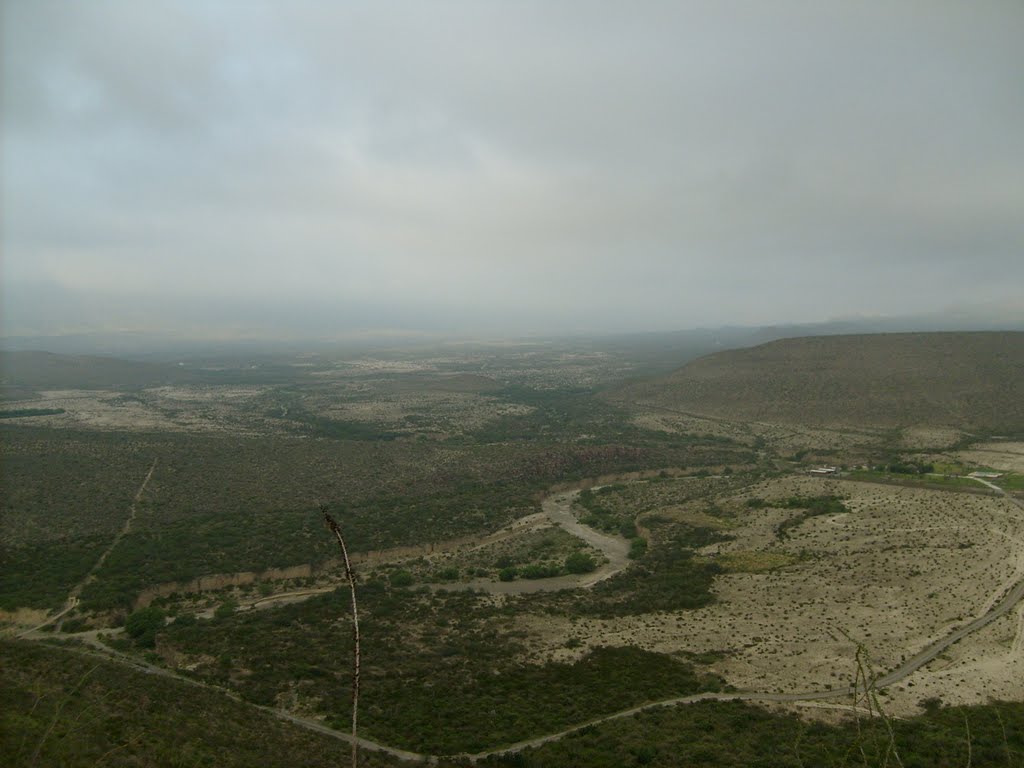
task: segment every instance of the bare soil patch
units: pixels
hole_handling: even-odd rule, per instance
[[[705,417],[638,403],[639,412],[632,418],[631,423],[641,428],[675,434],[696,434],[727,438],[751,445],[758,439],[783,454],[811,450],[848,451],[879,445],[888,438],[885,430],[870,429],[856,430],[776,424],[764,422],[744,422]]]
[[[902,430],[900,434],[900,446],[906,448],[947,448],[958,442],[962,436],[962,432],[952,428],[917,426]]]
[[[40,398],[33,401],[33,407],[63,409],[64,413],[52,415],[9,419],[13,423],[63,428],[82,428],[106,431],[187,432],[228,433],[239,435],[253,435],[277,430],[273,421],[261,417],[255,410],[255,404],[266,389],[259,387],[243,387],[190,385],[157,387],[129,394],[115,391],[93,390],[48,390],[40,393]]]
[[[978,444],[965,451],[955,454],[960,461],[991,467],[998,470],[1024,474],[1024,442],[992,442]]]
[[[716,603],[698,610],[607,620],[524,617],[524,624],[541,638],[540,658],[573,659],[597,644],[634,644],[654,651],[683,654],[721,652],[722,658],[710,667],[738,688],[769,692],[795,692],[847,686],[855,673],[856,640],[869,648],[879,675],[973,617],[982,614],[1024,574],[1024,517],[1018,507],[1001,498],[812,478],[770,480],[715,502],[740,510],[745,497],[756,496],[768,500],[824,494],[843,495],[850,512],[811,518],[790,531],[789,539],[779,542],[774,527],[796,511],[770,507],[740,511],[733,540],[706,548],[705,556],[795,558],[790,565],[753,573],[728,573],[716,579]],[[998,695],[1010,698],[1024,696],[1024,675],[1020,675],[1020,611],[957,643],[947,654],[957,671],[923,671],[905,681],[889,693],[895,713],[911,713],[924,695],[939,695],[946,701],[971,702]]]

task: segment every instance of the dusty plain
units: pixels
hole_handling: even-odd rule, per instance
[[[711,668],[739,689],[772,692],[812,691],[849,685],[856,673],[857,642],[867,650],[879,676],[969,619],[982,614],[1024,576],[1024,511],[1003,497],[814,478],[789,477],[760,482],[736,494],[713,499],[716,506],[733,512],[723,529],[734,539],[707,547],[702,554],[712,559],[751,553],[786,564],[763,572],[722,574],[715,581],[716,603],[702,609],[610,620],[534,618],[529,625],[538,633],[540,655],[555,659],[577,658],[589,647],[604,644],[633,644],[665,654],[721,654]],[[927,668],[884,692],[894,714],[912,714],[924,697],[937,696],[948,703],[965,704],[1024,697],[1022,607],[957,644]],[[794,510],[770,507],[772,499],[825,494],[842,496],[850,512],[806,519],[782,542],[774,531]],[[715,524],[705,501],[647,512],[701,525]],[[752,496],[766,499],[768,508],[748,509],[743,502]],[[565,648],[567,638],[577,639],[573,648]]]

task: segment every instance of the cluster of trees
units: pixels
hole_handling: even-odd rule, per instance
[[[615,484],[593,489],[584,489],[577,497],[578,503],[586,510],[580,519],[585,525],[609,533],[618,534],[628,538],[636,536],[635,518],[636,514],[635,508],[623,508],[621,504],[616,504],[616,497],[627,487],[621,484]]]
[[[657,611],[667,611],[699,608],[713,601],[711,587],[715,576],[722,571],[715,563],[693,558],[695,550],[728,537],[712,529],[681,524],[669,524],[659,536],[657,546],[637,545],[630,548],[636,560],[629,568],[598,584],[584,596],[573,598],[575,609],[591,615],[608,616],[635,615]]]
[[[127,635],[135,641],[138,646],[145,648],[154,648],[156,633],[166,625],[166,613],[162,608],[155,606],[150,606],[134,612],[126,618],[124,628]]]
[[[0,751],[12,765],[96,766],[116,754],[118,764],[250,766],[290,766],[299,762],[314,768],[347,764],[348,744],[294,726],[222,694],[63,649],[7,640],[0,642],[0,661],[6,671],[0,688]],[[651,710],[586,728],[536,749],[489,758],[481,763],[491,768],[656,766],[700,765],[715,768],[884,765],[895,762],[888,750],[895,745],[902,765],[917,768],[942,768],[946,766],[1018,766],[1024,763],[1024,703],[998,702],[976,707],[949,707],[930,699],[923,715],[887,723],[880,719],[825,723],[740,702],[710,702]],[[452,711],[447,702],[463,694],[457,681],[438,689],[419,687],[409,726],[414,741],[433,752],[457,752],[470,743],[480,750],[583,721],[588,716],[640,701],[630,690],[638,682],[653,699],[674,695],[678,690],[715,688],[714,678],[686,677],[686,667],[663,656],[633,649],[599,648],[576,664],[542,665],[521,681],[504,677],[488,694],[498,699],[470,698]],[[390,757],[367,751],[360,754],[360,764],[372,768],[396,764]],[[436,690],[443,709],[431,720],[429,690]],[[393,719],[406,711],[383,715],[388,724],[375,735],[403,727]],[[518,684],[526,686],[509,700],[502,689]],[[308,675],[331,670],[310,665]],[[436,734],[426,733],[433,722]]]
[[[71,539],[58,543],[36,543],[20,546],[0,546],[0,609],[13,610],[19,607],[44,608],[54,608],[64,603],[71,589],[87,574],[110,541],[104,537],[91,536],[80,539]]]
[[[299,764],[313,768],[331,768],[348,763],[348,744],[292,725],[223,694],[156,675],[143,674],[134,668],[75,653],[73,649],[4,640],[0,642],[0,665],[3,669],[0,691],[0,764],[15,766],[66,766],[70,768],[92,768],[103,765],[217,766],[221,768],[248,768],[252,766],[292,766]],[[394,760],[369,752],[360,755],[360,765],[369,768],[397,765]]]
[[[898,474],[919,475],[926,474],[934,473],[934,464],[930,463],[910,461],[901,461],[876,466],[874,471],[887,472]]]
[[[812,497],[791,497],[774,505],[789,509],[799,509],[803,512],[780,523],[776,529],[776,535],[779,540],[784,540],[788,538],[791,530],[795,528],[811,517],[841,513],[848,510],[841,497],[833,495],[823,495]]]
[[[333,422],[324,425],[303,411],[290,412],[328,440],[292,440],[169,433],[138,434],[126,441],[121,435],[4,425],[9,448],[5,455],[4,509],[10,524],[5,531],[5,560],[13,565],[0,577],[0,606],[56,607],[88,571],[127,517],[133,497],[153,458],[159,458],[159,469],[147,489],[130,534],[121,541],[82,597],[85,610],[129,610],[140,591],[157,584],[189,580],[212,573],[231,573],[322,561],[335,557],[329,538],[322,536],[315,504],[297,502],[312,494],[342,510],[347,541],[355,552],[445,539],[500,527],[536,508],[538,493],[554,482],[653,465],[697,464],[732,447],[699,439],[667,441],[622,427],[608,408],[584,391],[533,391],[525,388],[504,394],[511,400],[536,406],[547,431],[531,420],[530,437],[491,444],[474,439],[435,444],[393,440],[369,427]],[[589,522],[630,538],[637,534],[631,515],[617,515]],[[577,430],[584,423],[596,439],[570,445],[556,439],[560,429]],[[551,563],[536,563],[551,573]],[[535,567],[527,577],[542,575]]]
[[[585,765],[597,768],[644,765],[666,768],[682,765],[696,765],[720,768],[831,766],[838,767],[900,765],[917,768],[945,768],[949,766],[1018,766],[1024,763],[1024,703],[998,703],[975,707],[935,707],[923,716],[888,722],[879,717],[868,720],[851,718],[839,723],[809,722],[795,714],[776,712],[742,702],[708,702],[685,706],[651,710],[580,731],[568,737],[519,754],[498,756],[483,762],[493,768]]]
[[[67,412],[62,408],[23,408],[21,409],[16,409],[0,410],[0,419],[5,419],[23,417],[29,417],[49,415],[58,415]]]
[[[578,550],[567,556],[563,564],[547,563],[534,563],[518,566],[506,565],[498,570],[498,576],[501,581],[512,581],[517,578],[530,579],[537,579],[550,578],[570,574],[584,574],[589,573],[596,569],[597,563],[593,557],[585,551]]]
[[[722,680],[699,672],[689,663],[634,648],[597,648],[575,664],[518,662],[529,651],[520,634],[507,631],[507,620],[516,607],[498,606],[472,593],[394,589],[379,580],[360,586],[361,646],[365,661],[360,709],[364,735],[418,751],[445,753],[479,749],[541,733],[651,699],[721,688]],[[347,728],[350,633],[339,629],[339,618],[348,611],[344,593],[333,593],[271,611],[241,612],[217,621],[180,625],[176,621],[161,629],[161,642],[194,658],[210,659],[193,672],[205,680],[230,687],[254,703],[271,704],[284,692],[297,691],[340,728]]]

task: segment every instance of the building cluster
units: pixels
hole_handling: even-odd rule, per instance
[[[838,474],[838,468],[834,466],[821,466],[809,470],[810,475],[825,476],[834,475]]]

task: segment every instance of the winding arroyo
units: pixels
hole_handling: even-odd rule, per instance
[[[580,523],[572,510],[572,506],[581,489],[576,489],[557,493],[547,497],[542,503],[542,511],[550,521],[599,551],[607,560],[591,572],[583,575],[568,575],[539,579],[520,579],[508,582],[495,581],[490,579],[476,579],[466,582],[436,585],[437,589],[452,590],[474,590],[497,594],[522,594],[578,588],[588,588],[624,570],[629,563],[629,542],[623,537],[604,534]]]
[[[585,721],[568,728],[515,743],[497,746],[482,752],[440,756],[418,753],[361,737],[357,740],[360,748],[383,753],[402,760],[433,763],[452,758],[475,762],[491,756],[518,752],[559,740],[591,726],[631,716],[644,711],[706,701],[736,701],[789,703],[812,702],[853,697],[856,692],[852,686],[792,693],[778,693],[751,691],[710,692],[653,701]],[[571,509],[577,490],[556,493],[544,501],[543,509],[549,519],[602,552],[608,561],[598,570],[583,577],[578,576],[508,583],[485,581],[460,585],[451,585],[444,588],[474,588],[493,593],[527,592],[572,587],[588,587],[621,571],[628,563],[628,544],[625,539],[600,533],[580,524]],[[1013,610],[1024,598],[1024,577],[1014,584],[997,600],[990,599],[980,615],[926,646],[895,669],[875,679],[872,684],[876,690],[894,685],[912,675],[958,641],[980,630]],[[80,649],[52,646],[54,650],[98,656],[189,685],[211,689],[308,730],[351,743],[351,734],[333,729],[317,721],[282,710],[245,702],[233,691],[179,675],[172,671],[109,649],[94,650],[99,643],[90,643],[90,649]],[[36,639],[46,637],[34,628],[21,634]],[[996,487],[997,491],[1023,510],[1023,504]],[[134,513],[134,504],[131,517],[111,549],[127,530]],[[153,468],[135,497],[138,502]],[[69,604],[53,621],[74,606]],[[295,594],[288,597],[301,599],[305,594]],[[68,600],[78,600],[74,594]],[[1018,623],[1024,623],[1023,613]]]

